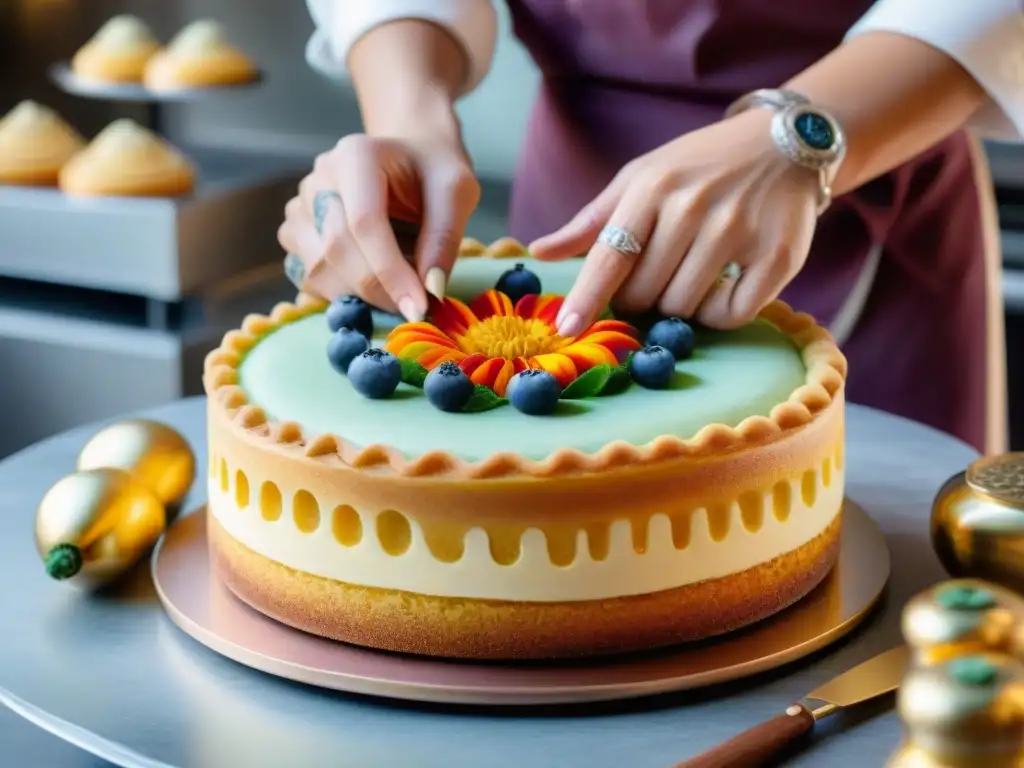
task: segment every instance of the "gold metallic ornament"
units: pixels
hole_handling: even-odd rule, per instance
[[[902,614],[902,631],[912,651],[912,661],[898,693],[898,709],[906,731],[905,741],[889,761],[888,768],[1024,768],[1024,599],[1013,592],[992,583],[971,579],[944,582],[910,600]]]
[[[102,430],[92,437],[81,451],[77,464],[78,471],[100,468],[117,468],[125,470],[148,487],[165,506],[172,506],[181,502],[191,487],[195,476],[195,457],[186,439],[167,424],[149,420],[132,420],[116,423]]]
[[[152,546],[167,526],[165,507],[144,483],[124,470],[115,468],[96,468],[73,473],[61,479],[45,494],[37,510],[35,535],[37,548],[50,577],[88,588],[105,584],[122,574],[139,560]]]
[[[952,477],[942,486],[933,503],[931,522],[932,545],[944,568],[954,577],[972,576],[1000,584],[1024,593],[1024,453],[1009,453],[980,459],[965,470]]]

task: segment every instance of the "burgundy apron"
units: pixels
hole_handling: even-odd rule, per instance
[[[509,0],[516,34],[530,50],[544,76],[518,166],[511,211],[511,234],[525,242],[559,228],[611,180],[625,163],[681,135],[718,120],[729,102],[748,90],[779,85],[838,46],[846,32],[873,3],[869,0],[530,0]],[[848,398],[934,426],[984,450],[986,382],[985,272],[982,225],[967,136],[957,134],[895,171],[837,200],[821,219],[806,266],[781,297],[834,329],[849,360]]]

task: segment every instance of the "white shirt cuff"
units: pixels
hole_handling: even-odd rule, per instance
[[[491,0],[306,0],[317,29],[306,46],[306,61],[317,71],[331,78],[347,77],[347,56],[353,45],[366,33],[387,22],[403,19],[416,19],[434,23],[446,29],[462,45],[470,68],[461,94],[471,92],[489,71],[495,50],[497,33],[497,15]]]
[[[847,34],[847,39],[870,31],[885,31],[901,34],[918,39],[945,53],[958,62],[988,94],[989,102],[972,117],[967,126],[992,137],[1018,141],[1024,138],[1024,12],[1020,0],[878,0]]]

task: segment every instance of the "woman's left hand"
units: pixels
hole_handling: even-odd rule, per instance
[[[778,151],[770,138],[770,112],[758,108],[687,134],[627,164],[604,191],[560,230],[531,244],[531,252],[541,260],[558,260],[589,251],[580,274],[565,301],[557,322],[560,335],[575,336],[610,305],[630,313],[656,308],[664,315],[692,318],[711,328],[733,328],[750,322],[794,277],[806,260],[816,223],[819,181],[816,173],[795,165]],[[596,241],[605,226],[619,226],[633,233],[643,249],[639,255],[631,256]],[[731,263],[740,267],[739,276],[722,276]]]

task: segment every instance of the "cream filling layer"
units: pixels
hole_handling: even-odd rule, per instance
[[[791,483],[790,516],[782,522],[773,515],[771,491],[765,494],[763,522],[756,532],[745,528],[738,505],[733,503],[728,534],[720,541],[713,540],[704,509],[693,512],[689,543],[681,550],[674,545],[668,515],[656,514],[649,521],[646,551],[640,553],[634,548],[630,523],[624,519],[611,524],[608,556],[602,560],[591,559],[585,530],[578,531],[575,561],[563,567],[551,563],[544,533],[534,527],[523,532],[520,558],[510,565],[500,565],[492,558],[487,533],[479,526],[466,532],[464,555],[454,563],[441,562],[431,554],[418,521],[409,518],[411,540],[404,554],[394,556],[385,551],[376,535],[376,513],[358,510],[364,534],[356,545],[346,547],[333,536],[329,500],[316,499],[324,513],[316,529],[305,533],[294,522],[292,503],[296,490],[282,486],[281,516],[272,522],[262,518],[255,498],[241,510],[230,490],[223,491],[215,478],[210,478],[208,510],[231,536],[255,552],[296,570],[349,584],[445,597],[537,602],[583,601],[653,593],[741,572],[799,548],[823,532],[840,512],[843,495],[843,472],[834,466],[828,487],[823,486],[820,472],[813,504],[804,503],[799,477]]]

